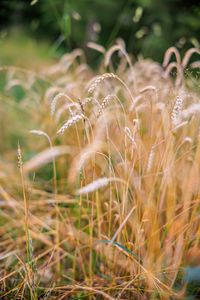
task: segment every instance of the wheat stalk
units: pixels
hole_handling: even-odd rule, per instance
[[[200,114],[200,105],[199,103],[195,103],[195,104],[190,105],[187,109],[183,110],[181,114],[181,118],[186,119],[190,118],[192,115],[196,115]]]
[[[131,215],[136,208],[136,206],[132,207],[131,209],[123,221],[120,225],[116,232],[115,233],[110,241],[111,244],[114,242],[118,235],[125,225]]]
[[[123,80],[119,78],[120,77],[112,73],[106,73],[102,75],[97,77],[97,78],[93,80],[91,85],[89,85],[88,92],[89,94],[93,94],[95,90],[98,86],[100,84],[105,80],[108,79],[113,78],[117,80],[121,83],[128,93],[131,99],[132,103],[134,103],[134,99],[132,94],[129,88]]]
[[[105,48],[103,46],[93,42],[88,42],[87,45],[87,47],[97,51],[103,54],[105,53]]]
[[[76,194],[79,195],[87,194],[95,191],[101,188],[107,186],[111,181],[119,182],[127,184],[122,179],[118,178],[114,178],[102,177],[92,182],[76,191]]]
[[[85,119],[85,116],[82,114],[78,114],[74,116],[65,122],[61,128],[57,131],[57,135],[63,135],[66,130],[70,127],[77,123],[78,122],[83,119]]]
[[[129,127],[126,126],[124,129],[124,131],[127,136],[131,142],[134,146],[136,149],[137,146],[133,135]]]
[[[88,90],[89,95],[90,94],[93,94],[98,85],[100,84],[107,79],[116,78],[118,77],[115,74],[111,73],[106,73],[104,74],[100,76],[99,76],[94,80],[93,81]]]
[[[176,98],[175,104],[172,112],[171,117],[172,124],[176,126],[176,124],[177,126],[180,120],[180,117],[184,101],[184,98],[183,93],[182,95],[178,95]]]
[[[55,112],[57,103],[60,99],[71,100],[65,93],[60,93],[56,95],[51,102],[51,113],[52,117]]]
[[[55,120],[58,122],[61,117],[61,115],[64,113],[62,112],[68,111],[69,111],[69,112],[72,117],[76,114],[74,113],[77,113],[81,111],[80,107],[78,103],[66,103],[60,107],[57,111],[55,115]],[[75,108],[73,111],[72,108]]]
[[[192,55],[195,53],[200,55],[200,50],[195,48],[192,48],[190,49],[186,52],[182,61],[182,67],[185,68],[187,66]]]
[[[170,60],[172,55],[174,54],[176,58],[177,64],[180,65],[181,63],[181,59],[180,54],[176,47],[170,47],[170,49],[169,47],[165,53],[163,64],[163,67],[167,67],[168,64]]]
[[[147,169],[146,167],[148,173],[149,172],[150,172],[152,168],[154,160],[155,154],[155,146],[154,144],[151,148],[149,155],[147,165]]]
[[[115,95],[109,94],[111,95],[107,95],[103,100],[98,111],[97,116],[98,117],[102,114],[104,110],[107,105],[111,100],[115,99]]]

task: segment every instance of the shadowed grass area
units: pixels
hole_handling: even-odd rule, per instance
[[[9,28],[11,29],[1,31],[0,40],[1,53],[0,54],[0,62],[1,66],[9,65],[13,65],[17,67],[22,67],[29,68],[33,70],[37,70],[49,66],[53,61],[53,57],[55,57],[55,53],[53,49],[48,42],[41,42],[41,40],[38,42],[34,39],[26,34],[24,30],[20,28]]]

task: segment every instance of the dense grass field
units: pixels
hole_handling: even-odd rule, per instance
[[[49,63],[39,70],[32,65],[28,68],[0,65],[0,114],[1,132],[0,155],[0,299],[199,299],[200,271],[200,101],[199,61],[190,63],[191,56],[199,54],[199,50],[192,48],[181,58],[177,49],[173,47],[167,50],[162,65],[147,59],[135,60],[126,53],[121,41],[107,51],[98,45],[90,44],[91,48],[102,56],[102,62],[95,72],[88,66],[83,51],[78,49],[64,56],[55,64]]]

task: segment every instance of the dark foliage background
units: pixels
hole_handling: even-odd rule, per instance
[[[19,26],[25,28],[29,35],[39,39],[46,39],[50,40],[52,46],[59,52],[65,52],[77,47],[85,48],[88,41],[94,41],[108,48],[117,37],[121,37],[125,40],[128,51],[136,55],[140,53],[145,57],[150,57],[160,62],[167,47],[174,45],[183,51],[192,46],[199,47],[198,39],[200,36],[200,1],[196,0],[89,0],[35,0],[31,1],[27,0],[0,0],[0,22],[1,36],[5,36],[10,27]]]

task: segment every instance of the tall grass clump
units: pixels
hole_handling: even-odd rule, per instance
[[[199,49],[190,49],[182,59],[177,49],[173,47],[167,50],[162,65],[147,59],[140,59],[133,64],[131,58],[122,46],[117,45],[107,51],[103,51],[104,58],[96,75],[87,64],[82,51],[78,50],[66,55],[55,65],[39,74],[21,69],[7,67],[0,70],[3,87],[1,91],[1,131],[2,137],[0,167],[0,243],[1,247],[0,260],[0,299],[184,299],[189,293],[195,297],[199,292],[199,276],[194,279],[195,284],[191,290],[189,276],[194,268],[199,275],[200,260],[200,117],[199,79],[193,75],[187,76],[190,58],[195,53],[199,53]],[[122,53],[118,66],[114,67],[112,57],[116,51]],[[176,67],[176,77],[171,77],[171,72]],[[171,56],[175,55],[176,61],[171,62]],[[17,157],[21,159],[17,169]]]

